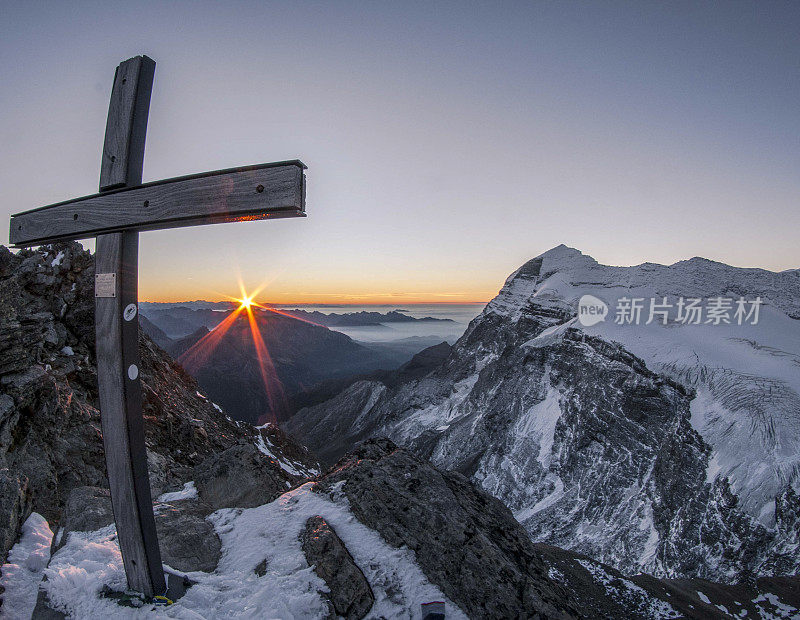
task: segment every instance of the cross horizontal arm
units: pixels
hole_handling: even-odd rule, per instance
[[[141,231],[226,222],[305,216],[305,165],[297,160],[203,173],[144,184],[136,187],[107,192],[63,202],[13,215],[10,227],[10,242],[18,247],[46,244],[56,241],[92,237],[104,233],[130,230]]]

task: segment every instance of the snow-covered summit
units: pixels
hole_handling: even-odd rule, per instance
[[[580,296],[587,292],[606,293],[608,297],[617,298],[626,294],[637,297],[697,297],[702,298],[721,297],[761,297],[765,305],[770,305],[791,317],[800,319],[800,269],[775,272],[758,268],[741,268],[699,257],[681,261],[668,265],[646,262],[639,265],[627,267],[604,265],[578,250],[561,244],[533,258],[509,276],[499,294],[487,305],[485,313],[493,313],[518,318],[528,303],[552,303],[575,309]]]
[[[560,245],[531,260],[509,277],[499,295],[487,305],[483,316],[495,314],[514,322],[525,316],[531,305],[557,308],[576,318],[580,298],[589,294],[608,305],[608,316],[593,326],[584,326],[574,317],[568,324],[606,340],[616,342],[646,361],[650,369],[665,374],[697,392],[692,405],[692,423],[715,451],[708,472],[709,479],[727,476],[746,511],[768,526],[774,523],[774,496],[788,482],[800,490],[800,292],[800,270],[776,272],[755,268],[740,268],[698,257],[666,265],[647,263],[631,267],[605,266],[578,250]],[[678,305],[694,298],[707,314],[681,322]],[[708,309],[720,299],[727,303],[727,313],[717,321]],[[757,315],[735,315],[738,302],[743,299],[745,314],[760,299]],[[639,300],[638,317],[630,311],[630,300]]]

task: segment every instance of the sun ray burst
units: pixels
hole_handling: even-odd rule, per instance
[[[268,350],[254,310],[258,309],[316,325],[316,323],[270,307],[255,301],[256,295],[260,293],[267,284],[263,284],[248,294],[240,277],[238,282],[242,297],[223,295],[231,301],[240,304],[228,316],[176,359],[188,372],[193,374],[207,363],[213,353],[241,315],[246,315],[251,339],[253,344],[258,371],[270,409],[259,418],[259,424],[268,421],[276,422],[278,416],[288,410],[288,400]]]
[[[243,307],[239,307],[230,314],[220,323],[205,335],[177,358],[178,363],[182,365],[186,371],[192,374],[205,365],[213,352],[219,344],[224,336],[234,324],[237,318],[243,310]]]
[[[245,307],[253,341],[262,382],[269,402],[271,415],[276,419],[269,420],[275,422],[278,415],[288,410],[288,402],[284,390],[262,336],[255,316],[249,304]],[[267,420],[260,418],[259,424],[266,422]]]

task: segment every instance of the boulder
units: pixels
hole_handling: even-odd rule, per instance
[[[195,571],[212,572],[216,567],[221,554],[221,542],[212,525],[204,518],[211,512],[207,506],[193,499],[187,499],[156,505],[155,516],[156,526],[163,563],[177,570],[186,572]],[[91,487],[78,487],[71,492],[66,503],[61,527],[54,542],[54,552],[66,544],[69,533],[73,531],[93,531],[111,524],[114,520],[109,491],[103,488]]]
[[[155,516],[156,524],[163,563],[176,570],[186,572],[197,571],[214,572],[221,556],[221,542],[212,524],[204,518],[208,515],[208,508],[196,500],[186,499],[159,506]]]
[[[328,586],[329,592],[321,594],[328,602],[332,612],[330,617],[342,617],[348,620],[360,620],[368,613],[374,602],[374,596],[368,582],[343,543],[331,526],[320,516],[313,516],[307,522],[301,536],[302,548],[308,562],[317,574]]]
[[[67,499],[60,528],[54,539],[53,550],[60,549],[66,542],[68,533],[74,531],[84,532],[97,530],[114,522],[114,517],[110,497],[110,493],[108,489],[97,487],[84,486],[73,489]]]
[[[277,463],[264,455],[252,444],[240,444],[207,458],[194,469],[194,479],[200,500],[206,503],[213,509],[237,507],[242,508],[250,508],[265,504],[273,500],[290,486],[290,479]]]

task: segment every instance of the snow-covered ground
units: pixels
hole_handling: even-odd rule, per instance
[[[184,597],[167,607],[146,606],[138,609],[123,607],[111,600],[99,597],[98,593],[104,584],[116,590],[125,590],[124,572],[114,525],[92,532],[72,532],[66,543],[53,557],[45,572],[48,580],[44,583],[51,605],[79,618],[121,618],[158,617],[187,619],[210,618],[323,618],[328,612],[319,592],[327,587],[307,563],[301,547],[300,534],[310,516],[322,515],[333,527],[370,583],[376,600],[368,618],[420,618],[420,603],[436,600],[446,601],[448,618],[467,618],[462,612],[428,581],[416,563],[414,553],[408,549],[393,549],[374,531],[361,524],[351,513],[344,495],[336,490],[329,496],[312,491],[313,483],[307,483],[268,504],[250,509],[221,509],[209,517],[221,539],[222,555],[215,573],[192,572],[187,575],[197,583],[188,590]],[[14,617],[28,618],[36,596],[36,585],[32,587],[12,577],[7,586],[12,595],[28,600],[27,612]],[[258,576],[253,570],[266,559],[266,575]]]
[[[36,602],[39,585],[42,579],[43,572],[50,558],[50,550],[53,533],[46,520],[37,513],[32,513],[23,525],[20,539],[9,552],[7,562],[0,570],[0,586],[4,587],[2,608],[0,606],[0,617],[12,619],[30,618]]]

